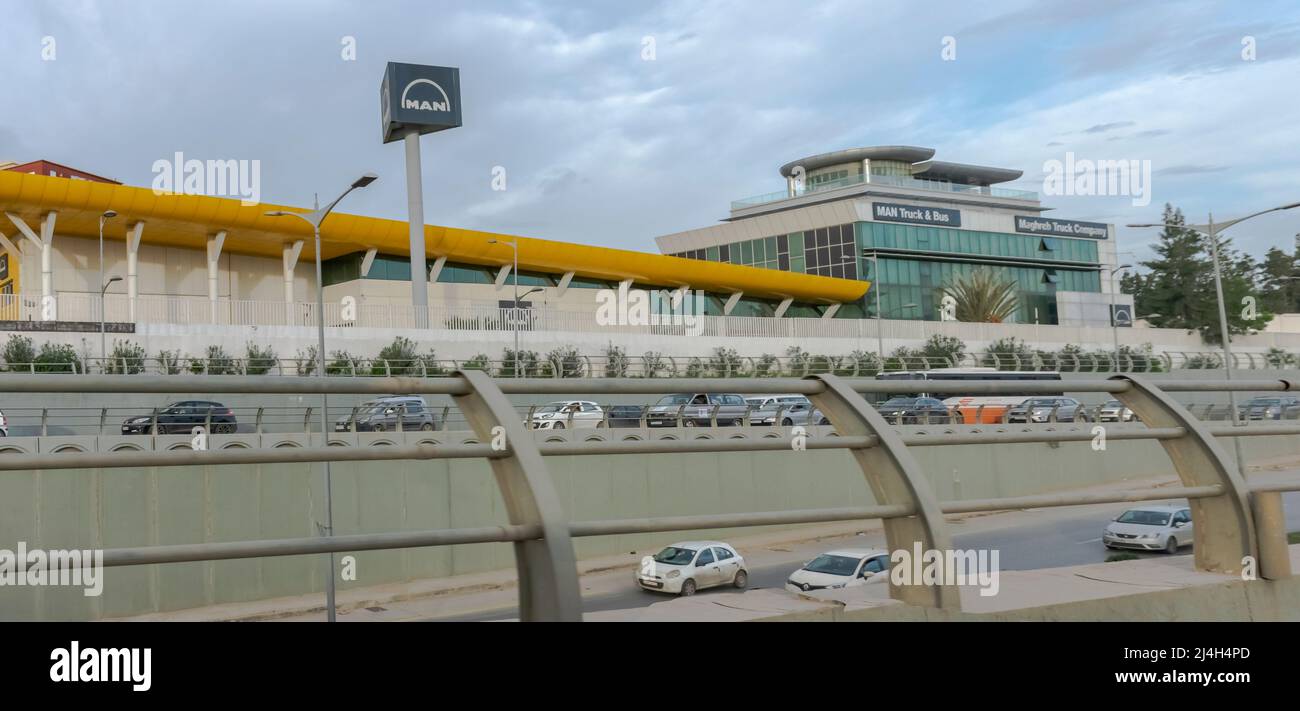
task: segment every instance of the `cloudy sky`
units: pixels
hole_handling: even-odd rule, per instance
[[[402,149],[380,143],[378,88],[387,60],[461,67],[464,127],[423,138],[427,222],[652,251],[654,236],[710,224],[725,216],[730,200],[784,188],[776,167],[801,156],[860,145],[903,144],[934,147],[937,159],[1023,169],[1018,187],[1043,191],[1044,163],[1066,157],[1151,162],[1150,206],[1135,206],[1132,196],[1043,196],[1055,216],[1120,223],[1157,218],[1163,202],[1174,202],[1201,222],[1209,209],[1226,218],[1300,199],[1300,8],[1290,1],[1141,3],[1106,0],[1055,2],[791,2],[783,0],[633,2],[196,2],[48,2],[1,0],[0,58],[9,109],[0,114],[0,160],[49,159],[140,186],[151,184],[153,162],[182,151],[187,158],[261,160],[263,200],[308,206],[315,190],[327,198],[362,171],[375,170],[381,181],[348,200],[346,211],[405,219]],[[1272,245],[1290,248],[1300,227],[1299,211],[1261,218],[1233,231],[1239,245],[1257,254]],[[1120,228],[1121,249],[1145,258],[1151,233]],[[505,168],[506,190],[492,190],[493,168]],[[357,57],[344,58],[351,37]]]

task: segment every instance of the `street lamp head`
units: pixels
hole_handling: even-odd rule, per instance
[[[1148,228],[1152,227],[1163,226],[1152,223],[1131,223],[1126,225],[1126,227],[1135,228]]]
[[[111,276],[106,282],[110,284],[115,282],[122,281],[122,277],[118,276]]]
[[[377,174],[368,172],[364,174],[352,183],[352,188],[363,188],[374,182],[378,178]]]

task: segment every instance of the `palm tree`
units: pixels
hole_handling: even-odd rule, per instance
[[[1002,323],[1014,314],[1018,306],[1017,288],[1013,281],[1001,279],[989,270],[981,268],[964,277],[958,277],[955,282],[942,288],[943,293],[952,297],[956,303],[955,316],[958,321],[973,322]]]

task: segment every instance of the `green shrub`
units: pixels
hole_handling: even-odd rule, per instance
[[[330,356],[326,363],[326,376],[352,375],[358,372],[362,360],[346,351],[334,351]]]
[[[620,347],[611,344],[606,347],[604,352],[605,360],[604,377],[611,378],[626,377],[628,374],[629,362],[624,350]]]
[[[1013,337],[999,339],[991,342],[980,362],[982,367],[995,367],[1000,370],[1028,370],[1033,368],[1034,352],[1024,341]]]
[[[390,344],[382,349],[371,364],[371,375],[378,376],[404,376],[419,375],[424,372],[425,358],[418,353],[416,343],[412,340],[405,337],[399,336]]]
[[[517,354],[514,350],[508,348],[503,349],[502,360],[498,377],[537,377],[542,375],[544,370],[536,351],[519,350]]]
[[[716,347],[709,358],[705,369],[711,377],[732,377],[737,375],[743,370],[743,361],[734,349],[729,349],[722,347]]]
[[[863,377],[873,376],[879,372],[881,364],[877,353],[860,350],[854,350],[846,357],[843,367],[847,375]]]
[[[554,349],[546,355],[546,364],[552,375],[561,378],[571,378],[580,377],[585,374],[585,360],[578,352],[576,348],[562,346]]]
[[[14,334],[9,337],[0,354],[9,370],[24,371],[36,360],[37,352],[30,337]]]
[[[653,351],[649,351],[644,353],[642,357],[643,367],[643,376],[649,378],[661,377],[659,375],[670,375],[673,370],[669,363],[661,353]]]
[[[34,370],[38,373],[83,373],[82,363],[74,347],[69,344],[61,344],[43,343],[33,362],[36,364]]]
[[[126,341],[114,341],[114,345],[109,357],[109,361],[104,364],[104,374],[138,374],[145,370],[146,351],[142,346]]]
[[[171,375],[179,374],[182,370],[182,359],[179,351],[161,350],[157,357],[160,371],[164,374]]]
[[[315,344],[307,347],[306,353],[300,350],[296,352],[295,359],[295,366],[296,374],[301,377],[307,377],[315,374],[318,368],[319,352]]]
[[[755,363],[754,375],[757,377],[775,377],[780,375],[780,364],[778,358],[774,355],[765,353],[760,356]]]
[[[271,346],[259,347],[249,342],[246,347],[246,375],[261,375],[269,372],[278,365],[277,355]]]
[[[238,374],[238,368],[233,358],[225,352],[223,347],[219,345],[212,345],[207,348],[205,357],[191,358],[189,368],[191,373],[196,374],[223,375]]]
[[[935,334],[928,339],[921,350],[921,355],[932,360],[929,367],[938,368],[959,365],[965,354],[965,342],[955,337]]]
[[[461,363],[459,367],[463,370],[473,370],[488,371],[490,368],[490,359],[488,355],[480,353]]]

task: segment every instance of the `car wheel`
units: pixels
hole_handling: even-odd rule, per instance
[[[422,425],[420,429],[423,431],[434,431],[435,429],[433,422],[427,422]]]
[[[679,595],[684,597],[694,595],[697,590],[696,582],[692,579],[688,579],[683,582]]]
[[[688,419],[683,422],[684,426],[689,427],[696,427],[697,423],[693,420]]]
[[[216,428],[217,433],[230,434],[235,432],[237,428],[235,424],[219,424]]]
[[[738,589],[743,589],[747,587],[748,578],[745,570],[741,569],[736,574],[733,580],[734,587]]]
[[[789,427],[793,426],[793,421],[789,418],[784,418],[780,424],[784,427]]]
[[[382,423],[375,423],[371,429],[375,432],[382,432],[386,431],[386,426]]]
[[[822,418],[818,424],[824,426],[828,426],[832,423],[826,418]]]
[[[553,429],[558,430],[566,429],[564,423],[560,422],[557,422],[553,425]]]
[[[1174,536],[1170,536],[1167,540],[1165,547],[1165,553],[1171,555],[1176,553],[1178,549],[1178,544],[1177,540]]]
[[[606,428],[607,426],[606,422],[602,421],[596,424],[596,428],[601,429]]]

